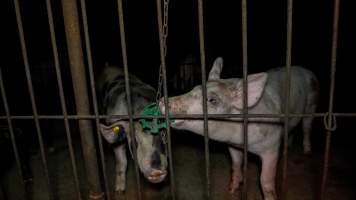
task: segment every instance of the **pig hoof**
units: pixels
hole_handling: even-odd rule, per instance
[[[229,193],[233,194],[234,192],[240,188],[240,182],[236,182],[235,181],[231,182],[231,183],[229,187]]]

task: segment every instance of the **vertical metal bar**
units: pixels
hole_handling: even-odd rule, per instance
[[[22,170],[20,157],[19,155],[15,137],[14,130],[11,118],[10,117],[10,111],[7,100],[3,79],[1,68],[0,69],[0,90],[4,107],[8,125],[10,133],[11,141],[17,166],[19,175],[22,181],[21,182],[23,186],[25,191],[26,191],[25,186],[25,184]],[[25,194],[24,198],[27,199],[28,197],[26,196],[29,196]],[[1,195],[0,198],[1,200]]]
[[[56,37],[54,28],[53,15],[52,11],[51,2],[50,0],[46,0],[46,5],[47,9],[48,19],[50,31],[51,41],[54,59],[54,63],[56,72],[57,82],[59,90],[61,107],[63,116],[64,116],[64,123],[69,151],[71,162],[73,173],[76,190],[78,199],[82,199],[82,195],[81,195],[77,170],[72,142],[68,116],[66,108],[66,102],[64,96],[64,92],[63,87],[60,67],[58,55],[58,50],[56,42]]]
[[[106,195],[107,199],[110,200],[111,198],[108,182],[106,170],[104,151],[103,149],[102,140],[99,127],[100,127],[99,122],[99,113],[98,108],[97,97],[95,87],[95,81],[93,69],[93,62],[92,58],[90,40],[88,27],[88,23],[86,9],[86,5],[85,0],[80,0],[81,6],[81,11],[83,24],[85,41],[85,45],[86,49],[88,66],[89,70],[89,76],[91,89],[93,104],[95,117],[96,129],[98,139],[100,155],[101,159],[101,164],[103,176]]]
[[[80,115],[90,115],[90,107],[88,93],[86,85],[87,82],[85,72],[82,47],[80,33],[79,20],[76,0],[62,0],[62,5],[67,44],[73,85],[77,112]],[[92,125],[90,120],[78,120],[81,139],[87,177],[89,185],[89,198],[94,199],[100,199],[104,196],[101,189],[96,152],[93,135]]]
[[[127,58],[125,30],[124,22],[123,9],[122,0],[118,0],[118,5],[119,25],[120,31],[121,47],[125,79],[125,89],[126,93],[128,110],[129,118],[130,129],[129,133],[132,140],[136,139],[135,138],[134,131],[132,106],[131,97],[131,93],[129,81],[128,62]],[[134,156],[135,171],[137,184],[138,191],[137,196],[138,194],[138,199],[141,200],[142,199],[142,195],[140,179],[139,172],[137,157],[137,151],[135,142],[132,142],[133,147],[132,149]]]
[[[242,6],[241,4],[242,14],[242,41],[243,63],[243,122],[244,144],[244,156],[243,175],[244,173],[243,180],[242,200],[247,200],[247,174],[248,154],[248,119],[245,114],[248,114],[247,105],[248,100],[247,97],[247,80],[248,68],[247,70],[248,63],[247,32],[247,2],[246,0],[242,0]]]
[[[21,16],[19,3],[18,0],[14,0],[15,10],[17,23],[22,53],[26,76],[28,88],[30,96],[31,104],[34,117],[34,120],[40,147],[42,163],[43,165],[45,176],[46,181],[49,193],[49,198],[53,200],[53,194],[50,181],[49,176],[47,161],[44,144],[43,143],[42,133],[41,130],[38,116],[34,93],[31,74],[28,60],[26,44],[24,37],[24,33],[23,28]]]
[[[337,56],[338,34],[339,14],[340,0],[335,0],[334,3],[333,30],[332,28],[332,39],[331,60],[330,86],[329,101],[329,106],[328,111],[329,115],[328,122],[328,127],[332,127],[332,116],[334,100],[335,79],[336,67]],[[321,199],[325,199],[325,193],[327,177],[329,161],[331,131],[329,128],[326,133],[326,142],[324,158],[323,175],[322,174],[321,192],[320,197]]]
[[[281,199],[285,199],[286,197],[288,187],[287,184],[287,175],[288,153],[288,142],[289,120],[289,109],[290,87],[290,81],[291,77],[290,75],[292,46],[292,26],[293,20],[292,22],[293,12],[293,0],[286,0],[288,1],[287,10],[287,31],[286,58],[286,65],[285,86],[285,92],[284,90],[285,98],[285,106],[284,111],[285,115],[284,122],[284,134],[283,155],[283,162],[282,175],[281,192],[280,197],[281,195]]]
[[[166,66],[165,57],[167,49],[164,50],[164,38],[163,34],[162,15],[162,11],[161,0],[156,0],[158,28],[160,41],[159,46],[160,44],[160,57],[162,69],[163,76],[163,84],[164,100],[165,108],[167,108],[169,103],[168,100],[167,79],[166,72]],[[176,199],[176,195],[175,192],[176,191],[175,184],[175,179],[173,165],[172,149],[171,144],[171,131],[170,126],[167,126],[168,148],[169,165],[170,181],[170,186],[172,198],[174,200]],[[169,111],[170,110],[166,109],[165,115],[165,119],[168,124],[169,122]]]
[[[204,133],[205,155],[206,177],[206,198],[210,200],[210,189],[211,185],[210,180],[210,165],[209,144],[209,138],[208,127],[207,106],[207,98],[206,77],[206,61],[205,54],[204,33],[204,27],[203,4],[203,0],[198,0],[198,11],[199,29],[199,33],[200,55],[201,62],[202,84],[202,93],[203,97],[202,101],[203,105],[204,125]]]

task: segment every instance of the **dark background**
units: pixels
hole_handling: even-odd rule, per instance
[[[333,1],[329,0],[294,0],[293,21],[293,37],[292,64],[305,66],[316,74],[320,81],[321,94],[318,112],[328,112],[329,97]],[[26,1],[20,0],[20,4],[28,55],[39,114],[61,114],[56,78],[54,68],[45,1],[41,0]],[[260,1],[248,1],[248,73],[264,71],[274,67],[284,66],[286,50],[286,0]],[[207,71],[209,71],[216,56],[223,56],[225,64],[222,77],[240,77],[242,73],[241,1],[204,1],[204,25]],[[139,0],[124,1],[124,9],[129,71],[153,86],[157,88],[158,68],[160,63],[155,1]],[[4,56],[1,66],[6,91],[12,115],[32,115],[18,33],[13,2],[9,0],[1,1],[1,13],[5,14],[1,31],[3,35],[1,48]],[[88,20],[95,74],[99,74],[105,63],[122,66],[121,50],[117,9],[117,2],[113,0],[103,1],[92,1],[87,1]],[[355,50],[356,46],[355,35],[356,17],[351,0],[341,0],[336,79],[334,112],[356,112],[354,89]],[[181,0],[171,0],[169,9],[169,27],[167,63],[168,79],[172,79],[179,66],[187,56],[192,55],[198,59],[197,68],[199,68],[199,52],[197,6],[197,1]],[[75,114],[75,108],[68,61],[61,6],[59,1],[53,1],[54,20],[68,110],[69,114]],[[338,129],[332,136],[333,145],[349,152],[355,150],[354,139],[354,118],[340,118],[338,120]],[[325,137],[322,120],[317,119],[315,125],[319,131],[314,141],[318,144],[323,144]],[[20,121],[29,129],[33,130],[33,123]],[[170,90],[169,94],[182,93],[186,91],[175,91]],[[4,115],[3,105],[1,100],[0,115]],[[50,125],[43,125],[45,130],[50,130]],[[2,120],[0,125],[6,125],[6,121]],[[31,135],[32,141],[36,141],[35,136]]]
[[[332,27],[333,1],[313,1],[302,0],[294,2],[293,21],[293,38],[292,65],[302,65],[316,73],[321,83],[321,102],[320,110],[327,111],[330,76],[331,33]],[[277,66],[284,66],[286,50],[286,1],[279,0],[271,2],[253,1],[248,1],[248,57],[249,73],[264,71]],[[214,60],[218,56],[223,56],[225,63],[223,77],[238,77],[242,75],[241,10],[240,2],[220,1],[205,1],[204,5],[205,39],[207,71],[209,71]],[[129,70],[149,84],[157,86],[159,59],[159,47],[156,18],[156,8],[155,1],[135,1],[124,1],[124,8]],[[20,1],[27,51],[35,88],[35,93],[41,93],[44,86],[41,82],[50,82],[46,86],[48,90],[57,93],[45,1]],[[87,1],[87,8],[89,28],[94,65],[94,70],[99,73],[105,63],[122,66],[117,7],[116,0],[102,2],[96,1]],[[192,55],[197,59],[197,68],[199,68],[199,50],[197,16],[197,2],[185,0],[175,1],[170,1],[169,20],[168,53],[167,61],[168,79],[177,72],[177,66],[181,64],[187,56]],[[352,84],[353,70],[355,63],[353,57],[355,50],[355,15],[352,9],[351,1],[341,1],[338,54],[336,79],[335,112],[355,112],[354,99],[348,90]],[[9,94],[10,103],[20,99],[22,104],[29,103],[26,89],[24,69],[17,29],[13,1],[2,1],[2,8],[5,12],[3,31],[6,35],[2,38],[4,42],[2,46],[5,57],[2,66],[5,83]],[[66,86],[65,93],[71,95],[70,78],[61,6],[59,1],[53,1],[52,5],[61,65]],[[30,114],[28,110],[12,108],[21,114]],[[10,96],[13,91],[17,95],[24,95],[23,98]],[[58,103],[57,100],[49,103]],[[42,115],[48,111],[43,110]]]

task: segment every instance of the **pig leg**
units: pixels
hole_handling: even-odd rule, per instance
[[[115,159],[116,161],[116,174],[115,191],[121,192],[125,191],[126,181],[126,176],[127,162],[126,149],[126,145],[124,144],[114,148]]]
[[[262,160],[262,169],[260,179],[261,186],[263,191],[264,199],[265,200],[276,200],[277,198],[275,188],[275,180],[276,170],[278,158],[278,150],[274,151],[266,152],[260,155],[260,156]]]
[[[310,136],[312,124],[313,118],[311,117],[306,117],[308,118],[304,118],[302,122],[303,128],[303,144],[304,154],[309,154],[311,153],[311,149]]]
[[[241,167],[243,159],[243,153],[239,150],[232,147],[229,147],[229,151],[232,159],[232,176],[230,185],[229,190],[230,193],[232,193],[239,188],[240,183],[243,181],[243,177],[241,169]]]
[[[304,154],[310,154],[311,152],[311,147],[310,136],[312,127],[313,117],[306,117],[302,119],[303,135],[303,144]],[[308,113],[314,113],[316,110],[316,105],[308,105],[305,112]]]

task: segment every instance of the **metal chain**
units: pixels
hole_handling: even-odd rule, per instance
[[[163,0],[163,24],[161,28],[163,33],[163,50],[165,58],[166,58],[167,52],[167,46],[168,28],[168,16],[169,0]],[[159,70],[159,74],[158,87],[156,97],[156,105],[158,105],[158,102],[162,95],[161,93],[163,81],[163,79],[162,64],[160,64]],[[167,142],[167,138],[166,131],[162,131],[161,133],[161,137],[164,144],[168,143]]]
[[[164,0],[163,13],[164,14],[163,19],[163,24],[161,28],[163,33],[163,47],[164,55],[166,58],[167,52],[167,46],[168,28],[168,14],[169,0]],[[163,79],[162,64],[160,64],[159,72],[159,76],[158,87],[156,97],[156,102],[158,105],[158,102],[162,95],[161,93],[163,81]]]

